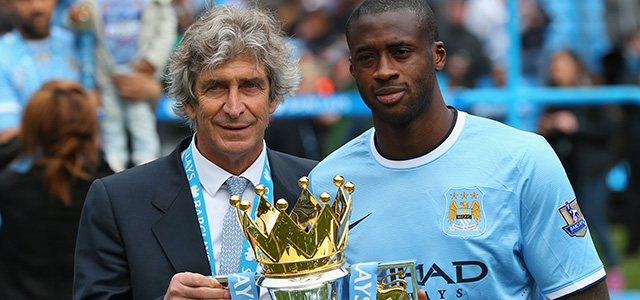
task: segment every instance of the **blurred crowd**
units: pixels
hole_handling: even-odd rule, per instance
[[[114,173],[162,156],[161,144],[168,136],[159,132],[154,114],[154,108],[163,92],[163,74],[172,48],[179,42],[181,33],[212,4],[206,0],[35,0],[0,0],[0,80],[0,164],[5,175],[19,168],[25,174],[24,161],[48,161],[42,150],[21,149],[21,140],[47,137],[29,135],[22,122],[36,122],[26,116],[26,108],[38,90],[51,80],[78,81],[84,88],[83,97],[98,104],[95,115],[101,129],[81,134],[98,141],[99,154],[106,169]],[[637,254],[640,247],[640,227],[633,223],[640,210],[640,156],[640,107],[636,104],[614,104],[543,107],[538,122],[538,132],[547,138],[564,164],[609,270],[609,288],[614,289],[624,287],[624,277],[617,268],[621,255]],[[640,80],[640,3],[636,0],[521,0],[519,13],[522,53],[522,85],[564,87],[623,84],[638,85]],[[440,37],[447,51],[447,65],[438,78],[444,89],[505,86],[509,45],[507,0],[428,0],[436,14]],[[298,93],[315,93],[329,96],[336,92],[357,90],[349,69],[349,53],[344,35],[345,20],[361,0],[259,0],[259,5],[275,13],[295,46],[303,77]],[[270,148],[309,158],[320,159],[372,125],[370,118],[325,115],[312,118],[272,120],[265,139]],[[0,282],[15,238],[14,223],[4,192],[0,202]],[[93,162],[88,171],[81,164],[69,167],[62,184],[68,185],[98,176]],[[68,197],[69,190],[57,191],[45,188],[42,196],[56,199],[76,214],[83,197]],[[611,240],[610,220],[626,225],[629,237],[626,249],[617,249]],[[470,112],[501,120],[505,112],[503,108],[479,105],[469,108]],[[218,0],[218,4],[246,5],[243,0]],[[64,86],[57,89],[76,91],[81,86]],[[52,91],[39,97],[60,94]],[[41,175],[43,183],[52,177]],[[188,135],[188,130],[172,130]],[[185,128],[172,123],[171,128]],[[45,162],[35,170],[47,167]],[[73,236],[73,226],[67,226]]]

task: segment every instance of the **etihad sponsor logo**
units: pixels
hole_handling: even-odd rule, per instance
[[[428,280],[438,280],[437,277],[449,284],[466,283],[479,281],[486,277],[488,273],[488,268],[484,263],[477,261],[460,261],[458,262],[452,262],[450,267],[444,269],[434,263],[427,269],[424,264],[419,264],[416,268],[418,275],[418,284],[424,286]]]
[[[424,287],[428,281],[435,281],[436,286],[440,286],[443,282],[449,285],[455,284],[457,288],[451,289],[442,288],[425,290],[430,299],[456,299],[466,297],[467,293],[463,285],[458,284],[478,282],[486,277],[488,273],[488,268],[483,262],[477,261],[460,261],[456,262],[451,262],[451,266],[439,266],[435,263],[428,267],[423,264],[416,266],[417,285]]]

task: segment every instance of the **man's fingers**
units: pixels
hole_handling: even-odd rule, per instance
[[[203,275],[195,273],[187,272],[178,273],[173,276],[172,281],[175,281],[180,284],[185,286],[192,287],[211,287],[211,288],[221,286],[215,279],[207,277]]]
[[[418,299],[421,300],[427,300],[429,299],[426,293],[423,289],[420,289],[418,292]]]
[[[219,299],[223,300],[227,299],[231,299],[229,290],[220,288],[202,287],[190,287],[187,292],[183,297],[186,299]]]
[[[229,290],[223,288],[222,284],[213,278],[209,278],[200,274],[184,272],[186,273],[179,273],[173,276],[164,299],[230,299],[230,294]]]

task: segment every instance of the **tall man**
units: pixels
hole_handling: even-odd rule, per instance
[[[446,56],[444,45],[439,41],[432,11],[424,0],[365,0],[350,16],[346,31],[351,57],[351,70],[363,100],[372,111],[374,127],[327,157],[311,173],[312,191],[328,191],[332,183],[325,179],[332,174],[341,174],[359,186],[354,195],[352,222],[346,253],[348,262],[417,260],[418,283],[432,299],[537,299],[540,292],[550,299],[608,299],[604,268],[596,251],[566,175],[553,151],[541,136],[517,130],[493,121],[473,116],[445,105],[435,73],[444,67]]]
[[[51,16],[56,5],[57,0],[0,0],[1,4],[6,7],[12,19],[14,26],[13,30],[0,37],[0,144],[6,143],[17,135],[23,108],[33,93],[39,89],[43,83],[55,79],[62,79],[78,81],[80,77],[75,46],[75,36],[70,32],[58,27],[50,27]]]
[[[173,153],[156,161],[95,181],[88,194],[80,224],[75,265],[74,299],[138,299],[229,298],[229,291],[222,288],[219,282],[204,275],[222,275],[255,268],[256,263],[245,247],[230,252],[225,237],[233,233],[224,220],[229,208],[230,194],[244,194],[243,199],[254,199],[253,186],[265,184],[269,199],[282,198],[294,201],[299,195],[298,178],[308,173],[316,162],[268,150],[263,139],[269,118],[285,95],[295,91],[300,81],[298,64],[290,60],[290,49],[273,17],[254,8],[242,9],[225,6],[213,10],[193,24],[186,32],[170,63],[170,93],[175,101],[174,111],[180,116],[187,117],[195,133],[193,137],[183,140]]]

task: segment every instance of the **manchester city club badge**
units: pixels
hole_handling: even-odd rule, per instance
[[[445,233],[450,236],[471,237],[481,235],[486,230],[486,222],[483,204],[484,193],[478,187],[470,188],[452,188],[448,189],[444,196],[446,201],[445,212],[442,225]]]
[[[567,224],[561,228],[570,236],[573,237],[585,237],[587,229],[587,224],[581,211],[578,205],[576,198],[572,200],[563,202],[565,204],[558,208],[559,212]]]

